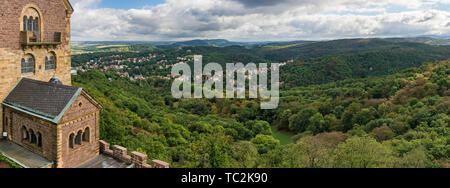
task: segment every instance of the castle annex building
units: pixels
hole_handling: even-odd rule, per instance
[[[133,152],[129,156],[125,147],[115,146],[111,149],[109,144],[100,140],[99,122],[101,105],[81,88],[71,86],[70,18],[74,10],[68,0],[0,0],[0,118],[0,152],[23,167],[40,168],[46,167],[61,168],[71,168],[75,167],[90,168],[116,168],[125,167],[148,168],[168,168],[169,164],[155,159],[151,164],[147,164],[147,156],[137,152]]]
[[[51,82],[44,82],[26,78],[22,78],[7,96],[2,103],[3,109],[3,131],[7,133],[6,138],[22,147],[51,161],[58,167],[75,167],[96,157],[99,153],[99,104],[80,88],[64,85],[56,78],[51,79]]]

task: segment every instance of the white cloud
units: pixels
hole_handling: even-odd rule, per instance
[[[238,41],[287,40],[311,40],[344,38],[367,37],[414,36],[423,35],[450,35],[450,14],[449,10],[434,8],[439,4],[445,4],[450,5],[450,0],[439,1],[435,0],[377,0],[336,0],[331,3],[325,0],[260,0],[258,5],[249,0],[168,0],[163,4],[136,9],[127,10],[98,8],[99,0],[71,0],[75,8],[75,12],[72,18],[72,34],[73,40],[183,40],[202,38],[221,38]],[[391,11],[394,7],[396,11]]]

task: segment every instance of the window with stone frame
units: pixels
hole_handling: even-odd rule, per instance
[[[40,41],[40,36],[42,32],[41,29],[42,29],[41,24],[42,19],[40,18],[40,14],[36,8],[32,7],[28,7],[24,12],[22,15],[22,31],[29,31],[34,33],[34,35],[33,39],[35,39],[37,43],[38,42]]]
[[[31,17],[29,17],[27,24],[27,30],[29,31],[33,31],[33,27],[34,19],[32,15]]]
[[[42,135],[39,131],[37,134],[37,146],[40,148],[42,148]]]
[[[90,131],[89,127],[87,127],[84,132],[83,134],[83,138],[82,141],[85,142],[89,142],[90,140]]]
[[[39,23],[39,19],[37,16],[34,20],[33,27],[33,31],[35,34],[38,40],[40,38],[40,34]]]
[[[29,55],[26,55],[23,59],[22,57],[21,64],[21,73],[23,74],[30,73],[34,73],[35,69],[35,62],[33,56]]]
[[[54,70],[56,67],[56,57],[54,53],[49,53],[45,58],[45,70]]]
[[[28,30],[27,25],[28,27],[28,18],[29,17],[25,16],[23,18],[23,31],[27,31]]]
[[[22,141],[28,141],[29,143],[30,140],[29,133],[26,127],[24,126],[23,125],[21,132],[22,130]]]
[[[80,130],[77,134],[75,138],[75,144],[78,145],[82,145],[82,131]]]
[[[69,140],[69,148],[74,148],[74,137],[75,137],[73,133],[71,135],[70,133]]]
[[[34,131],[31,129],[30,128],[29,132],[31,136],[30,135],[31,139],[30,137],[30,143],[35,144],[37,143],[37,136],[36,136]]]

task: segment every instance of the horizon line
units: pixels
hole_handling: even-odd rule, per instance
[[[296,40],[269,40],[263,41],[265,40],[257,41],[240,41],[236,40],[220,39],[221,38],[213,39],[198,39],[176,40],[71,40],[71,42],[167,42],[171,42],[175,43],[179,42],[196,41],[204,41],[223,40],[229,42],[245,43],[249,43],[280,42],[294,42],[298,41],[313,42],[329,41],[344,40],[366,39],[407,39],[424,38],[437,39],[446,40],[450,40],[450,36],[431,36],[423,35],[425,36],[406,37],[408,36],[402,37],[354,37],[330,39],[314,40],[304,40],[300,39]]]

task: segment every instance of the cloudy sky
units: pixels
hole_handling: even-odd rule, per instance
[[[427,35],[444,36],[450,36],[450,0],[70,0],[75,9],[72,19],[72,38],[76,41],[175,41],[197,39],[226,39],[234,41],[278,41],[301,40],[322,40],[344,38],[375,37],[410,37]]]

